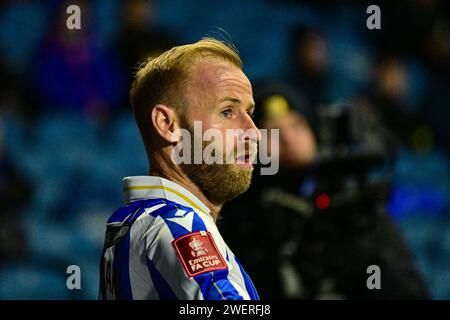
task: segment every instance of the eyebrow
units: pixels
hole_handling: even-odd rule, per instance
[[[219,100],[219,102],[230,101],[236,104],[240,104],[243,103],[239,99],[228,96],[225,96]],[[254,109],[255,108],[255,104],[254,103],[250,103],[247,109],[248,110]]]

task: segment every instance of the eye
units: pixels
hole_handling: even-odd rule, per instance
[[[223,110],[221,113],[224,118],[229,119],[231,118],[232,114],[232,110],[230,109],[225,109],[227,110]]]

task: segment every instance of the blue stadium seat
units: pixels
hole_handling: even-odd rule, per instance
[[[10,264],[0,268],[0,299],[35,299],[39,300],[54,299],[70,299],[72,292],[66,288],[66,277],[63,268],[59,274],[51,268],[47,268],[27,263],[25,264]]]

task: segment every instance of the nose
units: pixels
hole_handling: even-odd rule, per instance
[[[249,114],[246,114],[245,120],[244,129],[246,132],[245,140],[250,140],[255,142],[259,142],[261,139],[261,133],[260,131],[255,124],[253,120]]]
[[[287,145],[288,145],[292,139],[291,140],[291,135],[286,131],[289,131],[284,128],[282,131],[280,128],[279,134],[279,138],[281,143]]]

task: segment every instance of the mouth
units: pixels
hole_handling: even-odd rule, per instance
[[[236,164],[237,164],[242,167],[252,167],[253,165],[254,154],[246,153],[237,157],[236,158]]]

